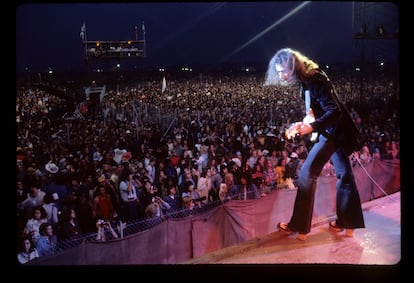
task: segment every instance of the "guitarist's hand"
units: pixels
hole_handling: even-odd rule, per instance
[[[304,118],[302,122],[298,122],[291,124],[289,128],[286,130],[285,135],[287,139],[291,139],[295,137],[297,135],[302,136],[310,134],[312,134],[311,140],[314,141],[317,139],[317,133],[313,133],[313,128],[310,124],[311,123],[315,121],[315,117],[312,109],[309,109],[308,113],[307,114]]]
[[[296,127],[297,134],[299,134],[301,136],[307,135],[312,133],[313,131],[313,127],[308,123],[304,122],[300,122],[298,123],[297,124],[297,129]]]
[[[313,128],[309,123],[303,122],[298,122],[291,124],[291,126],[286,130],[285,135],[287,139],[291,139],[295,137],[296,135],[303,136],[309,134],[310,134],[313,132]]]
[[[293,123],[288,127],[290,128],[286,129],[285,134],[286,138],[289,140],[294,138],[298,133],[297,129],[299,124],[302,122],[295,122],[297,123]]]

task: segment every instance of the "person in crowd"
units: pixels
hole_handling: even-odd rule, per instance
[[[66,240],[74,240],[79,238],[83,235],[81,226],[77,217],[76,210],[73,208],[67,208],[63,213],[62,219],[61,222],[61,239]]]
[[[188,202],[191,202],[195,204],[194,207],[199,208],[202,206],[200,196],[197,191],[193,182],[189,181],[185,181],[184,188],[184,190],[181,195],[181,199],[183,200],[183,207],[188,207]],[[185,199],[185,203],[184,201]]]
[[[170,209],[167,210],[167,213],[169,213],[177,211],[181,208],[181,199],[177,192],[177,188],[175,184],[171,184],[167,187],[169,187],[169,193],[162,199],[170,205]]]
[[[261,192],[263,192],[264,182],[264,171],[263,166],[259,163],[257,162],[254,166],[252,170],[252,174],[251,175],[252,181],[255,185]],[[259,159],[260,161],[260,158]]]
[[[64,203],[67,198],[67,189],[68,185],[65,180],[63,172],[59,172],[59,169],[56,164],[50,162],[45,165],[46,170],[48,171],[49,181],[48,185],[44,189],[45,193],[51,193],[54,197],[54,201],[55,205],[60,212],[63,209]]]
[[[272,191],[276,188],[278,179],[278,175],[275,168],[277,166],[273,166],[272,160],[269,158],[270,159],[266,159],[265,165],[263,169],[263,188],[262,192],[266,194],[270,193],[270,191]]]
[[[211,175],[212,169],[210,168],[204,168],[206,169],[202,169],[202,171],[198,180],[197,185],[197,190],[200,196],[201,197],[205,197],[205,200],[202,201],[203,205],[207,203],[208,193],[211,188]]]
[[[110,221],[106,221],[102,219],[97,219],[96,224],[97,231],[96,238],[97,241],[105,241],[108,239],[116,239],[118,238],[118,234],[115,231],[112,226],[112,224]]]
[[[156,175],[158,175],[158,171],[157,173],[158,168],[156,166],[156,158],[153,156],[151,156],[149,160],[149,164],[146,167],[146,169],[148,173],[149,179],[150,177],[151,182],[155,183],[156,179]]]
[[[152,203],[153,197],[157,196],[157,189],[151,181],[149,177],[145,177],[143,180],[143,186],[144,186],[142,194],[140,198],[140,209],[143,213],[144,217],[145,215],[145,211],[148,205],[150,205]]]
[[[365,165],[366,164],[370,163],[372,160],[372,156],[369,149],[367,145],[364,145],[360,150],[360,151],[356,153],[359,154],[355,157],[358,158],[359,158],[360,162]]]
[[[235,174],[231,172],[229,172],[224,176],[224,180],[223,180],[226,185],[227,192],[227,196],[230,194],[234,193],[232,192],[237,192],[239,184],[237,184]]]
[[[282,48],[270,60],[266,74],[265,85],[272,85],[291,86],[298,83],[301,96],[305,101],[307,113],[304,120],[293,124],[287,135],[288,139],[296,135],[303,136],[318,133],[316,140],[299,172],[298,189],[290,222],[280,222],[277,226],[279,230],[289,233],[297,233],[297,239],[306,240],[306,236],[310,231],[317,180],[325,163],[330,159],[334,165],[337,178],[336,213],[338,218],[328,223],[333,231],[338,232],[346,230],[346,236],[353,236],[354,229],[365,227],[360,199],[349,158],[349,155],[359,147],[359,132],[344,105],[339,101],[333,85],[325,73],[319,68],[318,64],[299,52],[290,48]]]
[[[54,225],[57,225],[59,221],[59,212],[55,205],[53,195],[49,193],[47,193],[44,198],[44,202],[42,206],[43,206],[44,210],[46,211],[47,217],[48,222]]]
[[[34,207],[32,214],[32,218],[28,219],[25,226],[24,231],[24,233],[30,236],[33,242],[35,246],[40,237],[40,228],[41,224],[46,223],[48,224],[46,211],[44,209],[41,205]]]
[[[252,183],[251,176],[245,173],[240,176],[240,185],[235,186],[234,189],[227,194],[229,196],[233,199],[238,200],[247,200],[256,199],[260,198],[261,194],[260,194],[259,190],[253,182]]]
[[[24,189],[23,181],[17,180],[17,184],[16,197],[17,204],[16,208],[17,212],[17,227],[18,231],[24,228],[24,226],[27,220],[27,216],[23,209],[22,208],[22,202],[27,198],[28,192],[28,191]]]
[[[181,184],[179,184],[179,192],[182,193],[185,191],[187,186],[188,182],[190,182],[193,184],[194,188],[197,184],[194,180],[192,171],[190,168],[186,167],[182,170],[183,174],[182,177]]]
[[[211,172],[210,183],[211,181],[211,187],[209,191],[208,198],[208,202],[213,201],[211,200],[216,200],[218,199],[214,196],[216,195],[218,196],[219,185],[223,182],[223,179],[224,177],[228,172],[227,166],[223,165],[221,165],[221,171],[217,171],[215,167],[212,167],[210,168]],[[216,192],[217,194],[214,193],[210,194],[210,192]],[[210,197],[211,195],[211,199]]]
[[[21,203],[27,198],[28,190],[25,189],[23,183],[23,181],[19,181],[18,179],[17,184],[17,188],[16,192],[17,198],[17,204],[19,207]]]
[[[231,199],[230,195],[229,197],[229,192],[228,187],[226,183],[221,183],[219,186],[218,193],[218,197],[220,201],[224,203],[225,202]]]
[[[163,198],[164,197],[168,195],[168,184],[171,180],[167,176],[165,173],[165,170],[159,170],[158,174],[156,178],[156,182],[154,182],[154,184],[159,190],[160,195],[159,196]],[[163,164],[162,162],[161,164]]]
[[[133,174],[128,169],[124,169],[121,173],[120,178],[119,189],[123,207],[123,214],[122,218],[127,221],[139,218],[139,207],[140,199],[137,194],[137,189],[134,184],[133,178],[134,178]]]
[[[285,178],[291,178],[292,180],[296,180],[297,178],[298,167],[300,162],[299,156],[298,155],[296,151],[293,151],[290,155],[290,159],[288,163],[285,166],[285,172],[284,174]]]
[[[39,254],[33,243],[31,239],[28,235],[25,234],[24,233],[20,239],[19,245],[20,243],[19,250],[17,257],[18,261],[20,264],[24,264],[34,259],[39,257]]]
[[[224,183],[218,183],[214,182],[212,185],[212,186],[208,193],[208,197],[207,202],[209,203],[213,203],[217,201],[219,201],[223,198],[220,198],[220,188],[221,184],[226,184]],[[226,186],[226,195],[227,193],[227,184]]]
[[[165,214],[171,207],[168,203],[158,196],[154,196],[152,200],[152,203],[147,206],[145,212],[146,216],[150,218],[159,218],[160,220],[164,220]]]
[[[329,160],[328,160],[323,167],[321,171],[320,176],[335,176],[335,169],[333,163]]]
[[[54,233],[54,231],[53,226],[49,223],[45,222],[40,225],[39,230],[40,236],[38,242],[37,240],[36,249],[38,250],[39,256],[53,255],[57,250],[57,237]]]
[[[104,185],[99,183],[98,188],[98,192],[96,196],[93,200],[93,217],[98,220],[99,219],[109,222],[116,218],[114,214],[115,214],[115,212],[111,197],[106,191],[106,189]]]
[[[43,191],[37,186],[34,185],[30,187],[29,192],[26,197],[20,204],[18,208],[20,212],[19,215],[25,219],[25,221],[33,216],[33,211],[35,207],[43,205],[44,199],[46,193]]]
[[[111,177],[108,172],[98,177],[98,180],[97,180],[99,184],[105,186],[106,192],[110,195],[112,204],[114,209],[114,214],[119,215],[120,213],[120,194],[116,187],[110,178]]]

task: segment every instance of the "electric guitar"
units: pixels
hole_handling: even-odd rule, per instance
[[[290,125],[290,127],[286,130],[285,135],[287,139],[291,139],[295,137],[298,134],[297,129],[301,125],[299,124],[306,123],[311,123],[315,121],[315,117],[313,111],[310,107],[311,101],[310,95],[310,91],[309,90],[305,90],[304,95],[305,93],[305,103],[306,115],[303,120],[302,123],[299,122],[294,123]],[[316,141],[318,137],[318,133],[316,132],[312,132],[310,140],[314,143]]]
[[[311,108],[310,108],[307,113],[307,115],[303,118],[302,122],[296,122],[291,124],[287,130],[286,128],[285,135],[287,139],[291,139],[295,138],[298,133],[297,129],[299,128],[302,123],[311,123],[315,121],[315,117],[313,112]],[[310,140],[313,142],[315,142],[316,141],[318,137],[318,133],[316,132],[312,132]]]

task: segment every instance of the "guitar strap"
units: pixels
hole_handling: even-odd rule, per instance
[[[306,114],[308,114],[310,109],[310,105],[311,101],[310,96],[310,92],[309,90],[305,90],[304,92],[305,96],[305,108]]]
[[[311,105],[310,90],[306,90],[304,91],[305,101],[305,105],[306,115],[311,115],[310,111],[311,107],[310,107]],[[317,141],[318,137],[318,133],[316,132],[312,132],[310,140],[313,142]],[[311,119],[314,120],[314,117]]]

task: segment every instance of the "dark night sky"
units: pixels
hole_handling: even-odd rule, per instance
[[[326,64],[356,60],[361,56],[361,43],[353,41],[352,36],[359,28],[353,28],[353,18],[356,27],[360,21],[362,12],[353,13],[353,2],[236,2],[218,3],[214,2],[138,3],[113,4],[107,3],[86,4],[82,3],[68,4],[24,4],[16,7],[16,71],[45,71],[50,67],[57,71],[78,71],[86,69],[83,60],[83,47],[80,35],[81,26],[85,21],[87,40],[122,40],[135,39],[135,26],[141,27],[143,21],[145,25],[147,58],[129,63],[144,68],[161,67],[175,65],[191,65],[203,64],[209,66],[231,63],[248,64],[252,62],[265,66],[272,55],[281,47],[290,47],[298,49],[319,63]],[[399,20],[398,7],[391,2],[379,2],[373,6],[367,5],[367,21],[370,27],[381,21],[387,31],[395,31],[399,29]],[[396,61],[398,57],[398,40],[378,40],[365,43],[366,59]]]

